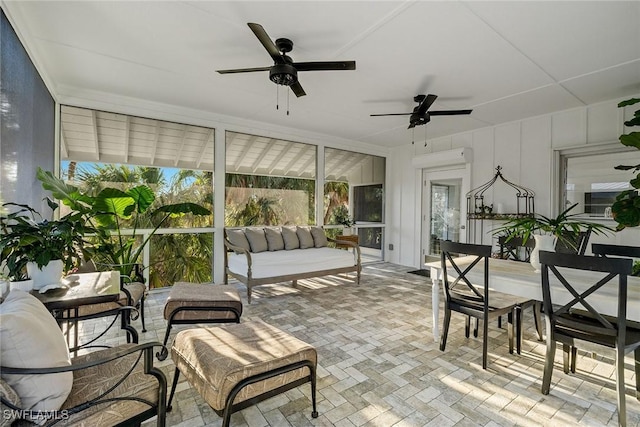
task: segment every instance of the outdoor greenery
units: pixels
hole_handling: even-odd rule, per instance
[[[627,227],[633,227],[640,226],[640,195],[638,192],[640,188],[640,164],[634,165],[619,165],[614,168],[618,170],[631,171],[634,175],[630,181],[631,189],[622,192],[617,196],[615,201],[612,206],[612,213],[614,220],[618,223],[617,230],[621,230]],[[623,145],[636,148],[640,151],[640,132],[633,132],[621,135],[619,139]],[[636,110],[632,119],[623,123],[628,127],[640,126],[640,109]],[[633,98],[619,103],[617,107],[621,108],[635,104],[640,102],[640,98]]]
[[[65,273],[80,265],[83,256],[82,250],[85,246],[85,234],[94,230],[87,226],[81,214],[77,213],[71,213],[57,220],[48,220],[43,218],[41,214],[29,206],[20,204],[5,203],[2,208],[11,209],[18,208],[13,212],[0,215],[0,261],[10,281],[19,281],[28,279],[27,275],[26,264],[30,262],[36,263],[39,268],[46,266],[51,260],[63,260]],[[47,198],[48,206],[55,211],[60,205]]]
[[[184,171],[176,177],[169,191],[164,190],[164,176],[154,168],[147,168],[112,165],[99,165],[91,172],[84,170],[78,173],[82,180],[82,188],[67,183],[40,169],[37,176],[45,189],[49,190],[73,212],[81,215],[95,229],[90,246],[85,246],[85,252],[97,263],[119,269],[123,275],[131,275],[135,264],[140,264],[142,251],[161,227],[178,226],[177,218],[186,219],[185,225],[189,227],[203,226],[211,222],[204,219],[211,216],[211,211],[202,205],[185,200],[203,197],[211,203],[211,188],[200,192],[192,190],[207,186],[197,184],[212,179],[190,171]],[[153,245],[158,249],[153,252],[152,266],[164,264],[163,270],[183,273],[179,280],[187,280],[191,277],[201,278],[204,260],[200,258],[209,254],[206,264],[210,276],[211,256],[211,237],[190,242],[200,245],[208,244],[208,250],[202,247],[194,248],[187,244],[188,236],[170,238],[158,236],[158,241]],[[150,230],[145,238],[140,238],[138,230],[143,228]],[[167,285],[166,278],[161,283],[155,283],[153,276],[150,287]],[[200,257],[196,260],[184,256],[185,252]],[[176,240],[181,240],[181,247],[176,247]],[[155,187],[159,193],[157,197],[151,186]],[[130,234],[124,230],[133,230]]]

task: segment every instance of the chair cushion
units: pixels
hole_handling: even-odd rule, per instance
[[[136,352],[107,363],[76,371],[71,392],[61,408],[62,410],[74,407],[105,392],[126,375],[125,381],[107,394],[104,398],[123,397],[129,397],[133,396],[144,399],[156,404],[158,400],[158,381],[154,376],[144,374],[143,359],[139,360],[133,371],[127,375],[128,370],[134,365],[140,353]],[[93,406],[72,416],[57,425],[107,426],[119,424],[148,409],[149,405],[136,401],[121,401]],[[104,349],[79,356],[73,359],[74,365],[91,362],[105,357],[111,353],[114,349]],[[134,346],[134,344],[126,344],[119,347]],[[109,410],[105,410],[108,406]]]
[[[21,368],[41,368],[67,366],[71,365],[66,341],[55,319],[38,299],[26,292],[13,289],[0,307],[0,358],[3,366]],[[10,375],[2,373],[2,377],[19,395],[24,409],[36,411],[58,410],[69,395],[73,381],[73,372],[66,372],[57,374],[35,375]]]
[[[21,403],[19,396],[15,390],[5,381],[0,378],[0,396],[7,400],[12,404],[20,408],[22,404]],[[10,426],[13,421],[17,418],[17,413],[10,411],[12,409],[2,403],[0,403],[0,411],[2,411],[2,415],[0,418],[0,427],[5,427]]]
[[[327,247],[328,245],[328,240],[325,233],[323,228],[321,227],[315,226],[310,229],[314,241],[314,245],[316,248]]]
[[[216,327],[192,329],[180,331],[176,336],[171,351],[172,358],[176,366],[210,406],[217,411],[224,408],[226,399],[233,387],[243,379],[300,361],[309,361],[315,365],[318,361],[315,348],[289,334],[261,321],[255,321]],[[256,383],[244,388],[237,396],[233,403],[238,403],[310,375],[308,368],[300,368]]]
[[[268,245],[264,230],[265,229],[259,228],[247,228],[245,231],[245,235],[250,244],[251,252],[256,253],[263,252],[268,250]]]
[[[290,250],[297,249],[301,246],[295,228],[282,227],[282,235],[284,242],[285,246],[284,250]]]
[[[296,233],[299,240],[300,248],[303,249],[313,248],[315,244],[309,227],[301,227],[297,226]]]
[[[246,250],[246,251],[250,251],[251,249],[249,242],[247,239],[244,231],[239,229],[227,229],[226,231],[228,240],[232,245],[240,247]]]
[[[236,309],[241,315],[243,307],[241,299],[237,289],[229,285],[198,284],[183,282],[178,282],[174,284],[166,301],[164,309],[164,318],[168,320],[172,312],[181,307],[227,307]],[[236,319],[232,311],[182,311],[174,316],[173,320],[203,320],[201,321],[220,319]]]
[[[124,291],[120,291],[119,298],[117,302],[112,302],[93,304],[81,305],[78,310],[78,316],[84,316],[91,315],[117,309],[124,306],[128,305],[128,298]],[[131,294],[132,302],[132,306],[137,306],[145,293],[146,293],[146,286],[140,282],[133,282],[124,284],[124,288]]]
[[[284,241],[282,235],[281,228],[265,228],[264,230],[268,245],[268,250],[271,251],[283,250],[285,247]]]

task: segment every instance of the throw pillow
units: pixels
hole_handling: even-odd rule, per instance
[[[285,246],[281,231],[279,228],[265,228],[264,230],[268,245],[268,250],[271,251],[284,250]]]
[[[17,393],[11,387],[8,383],[0,378],[0,396],[8,401],[16,407],[21,408],[21,402],[19,397]],[[17,413],[13,412],[11,408],[1,403],[0,404],[0,410],[2,411],[2,415],[0,419],[0,427],[6,427],[10,426],[15,419],[17,419]]]
[[[315,247],[318,248],[323,247],[327,247],[328,245],[328,240],[322,227],[314,226],[316,227],[311,227],[311,232],[314,242]]]
[[[66,341],[55,319],[38,299],[26,292],[19,290],[12,290],[0,307],[0,359],[4,366],[19,368],[42,368],[67,366],[71,365]],[[50,411],[60,409],[71,391],[73,380],[73,372],[36,375],[18,375],[2,373],[2,377],[19,395],[23,409],[35,411]]]
[[[299,240],[300,246],[301,249],[314,248],[314,241],[310,231],[310,227],[297,227],[296,232],[297,236]]]
[[[285,246],[285,250],[299,249],[300,245],[299,240],[295,229],[287,227],[282,227],[282,235],[284,242]]]
[[[247,251],[251,251],[250,245],[247,239],[243,230],[239,229],[227,229],[226,232],[228,241],[231,245],[241,247]],[[240,253],[237,250],[236,253]]]
[[[245,233],[246,237],[249,242],[251,248],[251,252],[256,253],[263,252],[268,250],[268,245],[264,230],[261,228],[246,228]]]

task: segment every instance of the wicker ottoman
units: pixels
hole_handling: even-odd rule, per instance
[[[312,417],[316,418],[318,414],[316,410],[316,377],[317,355],[315,348],[283,331],[261,321],[253,321],[240,324],[186,330],[178,332],[171,349],[171,356],[176,366],[172,387],[168,403],[168,410],[171,410],[171,403],[181,372],[217,414],[223,417],[223,427],[228,426],[231,414],[263,400],[311,381]]]
[[[242,302],[237,289],[228,285],[198,284],[182,282],[178,282],[173,285],[164,307],[164,318],[168,321],[162,349],[156,356],[162,361],[168,356],[167,343],[172,325],[177,324],[222,323],[239,323],[243,308]]]

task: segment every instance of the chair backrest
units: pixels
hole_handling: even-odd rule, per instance
[[[556,240],[555,252],[562,253],[584,255],[586,251],[591,232],[591,228],[587,230],[576,233],[568,232],[563,232],[561,237]]]
[[[501,259],[509,259],[528,262],[531,251],[535,246],[535,241],[531,236],[525,243],[521,237],[498,236],[498,243],[500,247],[500,255]],[[524,259],[520,258],[519,248],[524,248]]]
[[[640,258],[640,247],[634,246],[615,245],[605,244],[592,244],[592,251],[594,255],[605,256],[609,255],[623,257]]]
[[[597,310],[593,305],[595,301],[602,297],[602,289],[607,286],[615,286],[615,280],[617,276],[617,292],[618,306],[617,310],[618,324],[624,326],[626,318],[627,286],[627,277],[631,272],[632,263],[631,259],[615,258],[609,258],[541,251],[540,256],[542,275],[543,305],[545,314],[550,320],[552,325],[563,324],[577,331],[583,330],[589,332],[613,337],[617,335],[618,329]],[[552,299],[550,280],[550,272],[557,278],[566,294],[574,296],[568,303],[560,304]],[[568,274],[565,270],[561,271],[557,268],[562,268],[604,273],[592,275],[594,284],[589,283],[586,287],[582,276],[578,282],[571,283],[567,278]],[[570,313],[575,310],[585,312],[588,317],[596,320],[599,325],[581,323],[570,317]],[[555,289],[553,294],[557,296],[559,291]]]
[[[490,245],[482,245],[445,241],[441,241],[441,259],[443,275],[443,281],[446,301],[450,301],[452,297],[457,298],[473,299],[477,301],[483,301],[488,305],[488,285],[489,259],[492,249]],[[482,293],[466,278],[466,274],[480,262],[483,262],[484,274],[484,281],[480,284],[475,284],[484,286],[484,292]],[[466,266],[459,266],[456,257],[458,255],[466,255],[477,256]],[[447,269],[448,266],[452,267],[454,271]]]

